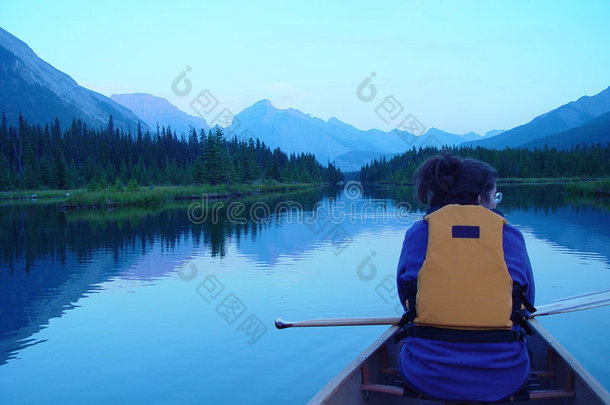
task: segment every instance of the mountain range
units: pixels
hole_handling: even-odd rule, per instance
[[[522,145],[523,148],[533,149],[536,148],[541,149],[545,147],[560,149],[570,149],[573,145],[582,144],[600,144],[604,145],[610,143],[610,111],[591,120],[580,126],[558,133],[533,140]]]
[[[41,59],[22,41],[0,28],[0,111],[5,113],[8,124],[17,125],[19,113],[22,113],[29,123],[46,124],[58,118],[63,125],[69,125],[73,119],[80,119],[91,127],[106,127],[112,114],[114,124],[125,129],[136,128],[140,119],[130,110],[102,95],[78,85],[72,78]],[[142,124],[143,129],[148,129],[147,124]]]
[[[610,144],[610,116],[610,87],[596,95],[582,97],[539,116],[527,123],[506,131],[492,130],[482,136],[473,132],[459,135],[432,127],[420,136],[397,130],[385,132],[377,129],[361,130],[334,117],[325,121],[293,108],[279,109],[266,99],[257,102],[236,115],[233,124],[223,129],[228,137],[236,135],[240,138],[258,138],[272,148],[278,147],[285,152],[312,152],[320,162],[334,161],[343,171],[355,171],[374,159],[389,158],[408,149],[426,146],[465,146],[501,149],[506,147],[533,148],[554,147],[560,149],[568,149],[577,144]],[[165,116],[175,116],[171,128],[177,129],[182,119],[182,128],[186,128],[186,123],[196,118],[180,111],[166,100],[148,95],[145,99],[133,106],[140,116],[150,117],[145,120],[151,125],[156,116],[157,121],[171,122]],[[157,100],[156,105],[164,108],[156,108],[150,111],[143,111],[143,106],[153,105],[145,100]],[[124,98],[134,99],[135,95],[113,95],[114,100],[123,102]]]
[[[229,137],[237,134],[237,138],[259,138],[272,148],[279,147],[286,152],[313,152],[318,160],[323,163],[334,160],[344,171],[358,170],[363,164],[381,156],[399,154],[412,147],[454,145],[482,137],[473,133],[458,135],[431,128],[423,136],[416,136],[407,132],[395,130],[387,132],[375,129],[361,130],[334,117],[325,121],[292,108],[278,110],[270,101],[265,99],[254,104],[236,115],[231,125],[225,129]]]
[[[334,160],[343,171],[356,171],[367,162],[383,157],[389,158],[408,149],[429,146],[437,147],[458,145],[499,149],[507,147],[540,148],[546,146],[567,149],[579,143],[610,143],[610,87],[596,95],[582,97],[536,117],[529,122],[506,131],[492,130],[482,136],[473,132],[462,134],[449,133],[436,128],[429,128],[421,137],[402,131],[361,130],[334,117],[324,120],[292,108],[278,109],[268,99],[260,100],[236,115],[231,125],[223,129],[227,137],[258,138],[272,148],[278,147],[288,153],[313,153],[322,164]],[[187,114],[165,99],[144,93],[114,94],[109,98],[78,85],[71,77],[42,60],[23,42],[0,28],[0,111],[5,113],[9,124],[16,125],[20,112],[31,123],[45,124],[57,118],[66,126],[74,119],[79,119],[94,127],[105,127],[111,114],[116,125],[126,129],[135,128],[140,122],[144,131],[159,126],[170,127],[179,134],[186,134],[192,129],[208,131],[210,126],[204,119]]]
[[[408,149],[429,146],[439,147],[456,145],[502,149],[506,147],[541,148],[545,146],[567,149],[579,143],[593,144],[597,143],[606,144],[610,142],[609,118],[606,114],[610,111],[610,87],[594,96],[586,96],[543,114],[524,124],[507,131],[493,130],[482,136],[473,132],[459,135],[434,128],[428,129],[423,136],[416,136],[407,132],[394,130],[386,132],[377,129],[361,130],[334,117],[325,121],[293,108],[279,109],[266,99],[257,102],[236,115],[231,125],[223,129],[227,137],[236,136],[243,139],[258,138],[272,148],[278,147],[284,151],[297,153],[310,152],[322,163],[333,161],[344,171],[357,171],[366,163],[384,157],[389,158]],[[112,95],[114,99],[130,107],[124,100],[136,101],[132,108],[151,125],[155,125],[152,121],[172,123],[172,128],[187,128],[187,121],[192,128],[198,125],[188,121],[196,118],[180,111],[166,100],[148,95],[137,102],[138,95]],[[174,116],[174,121],[163,117]],[[145,109],[154,104],[158,107]],[[153,104],[149,100],[157,100]]]
[[[479,146],[487,148],[500,149],[507,147],[530,147],[534,145],[541,145],[541,143],[533,141],[544,138],[553,144],[568,148],[575,143],[586,141],[575,138],[563,139],[566,131],[586,124],[593,119],[605,113],[610,112],[610,87],[596,95],[592,96],[584,96],[575,101],[570,102],[535,118],[529,122],[511,129],[491,138],[482,140],[465,143],[464,146]],[[608,142],[610,138],[601,136],[592,135],[593,138]],[[592,129],[594,127],[586,127]]]

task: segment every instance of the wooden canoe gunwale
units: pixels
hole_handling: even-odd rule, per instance
[[[532,344],[537,350],[536,363],[547,368],[537,373],[541,378],[558,381],[560,385],[538,392],[535,400],[516,402],[522,404],[551,404],[558,403],[571,405],[590,404],[610,404],[610,394],[574,357],[549,334],[537,320],[531,318],[529,322],[535,332]],[[381,354],[391,346],[396,354],[392,337],[400,328],[394,325],[388,329],[321,389],[308,403],[309,405],[344,403],[346,398],[350,398],[350,404],[402,403],[409,404],[431,404],[444,402],[427,401],[376,392],[369,394],[362,391],[363,383],[373,387],[377,385],[369,383],[369,378],[373,381],[375,376],[387,373],[393,366],[389,370],[387,362]],[[369,371],[369,363],[380,363]],[[395,388],[397,393],[399,387],[379,386],[389,388]],[[553,397],[553,395],[562,396],[565,398]]]

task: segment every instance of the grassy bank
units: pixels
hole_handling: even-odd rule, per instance
[[[66,190],[23,190],[19,191],[4,191],[0,192],[0,200],[27,200],[48,199],[65,198]]]
[[[606,178],[600,180],[588,182],[570,183],[565,186],[566,192],[573,195],[584,197],[606,198],[610,198],[610,178]]]
[[[588,178],[574,177],[558,177],[556,178],[499,178],[497,181],[498,184],[553,184],[562,183],[585,182],[592,181]],[[389,182],[379,181],[370,184],[394,185],[407,186],[411,186],[415,184],[412,182]]]
[[[582,182],[586,182],[590,180],[579,177],[558,177],[556,178],[499,178],[497,181],[498,184],[548,184],[565,183]]]
[[[58,202],[61,209],[125,207],[129,206],[138,207],[160,206],[175,201],[184,201],[202,199],[205,195],[209,200],[234,198],[265,193],[283,193],[293,191],[305,190],[317,186],[311,183],[293,183],[287,184],[274,182],[270,183],[222,185],[178,186],[158,186],[153,188],[143,187],[136,187],[130,190],[123,188],[110,187],[100,190],[75,189],[71,190],[29,190],[0,192],[0,200],[7,202],[13,201],[17,202],[21,201]]]
[[[206,197],[210,200],[232,198],[265,193],[281,193],[315,187],[315,184],[305,183],[288,184],[277,183],[273,184],[255,184],[183,186],[161,186],[150,189],[146,187],[139,187],[131,191],[124,190],[108,189],[99,191],[75,190],[59,205],[61,209],[103,208],[118,207],[141,207],[160,206],[173,201],[179,201],[198,200]]]
[[[82,221],[93,223],[105,224],[109,221],[128,221],[135,223],[152,215],[154,216],[167,210],[180,210],[185,211],[188,206],[194,202],[201,203],[201,196],[197,201],[190,200],[186,202],[183,200],[171,200],[159,206],[125,206],[116,208],[114,207],[95,209],[66,209],[65,214],[66,222]],[[299,196],[311,192],[311,188],[301,188],[293,191],[280,192],[270,192],[259,194],[244,195],[236,200],[230,201],[238,201],[248,207],[253,204],[260,202],[264,202],[274,209],[275,203],[293,199],[298,200]],[[207,204],[200,205],[197,209],[210,210],[214,209],[219,217],[225,217],[229,201],[217,199],[215,200],[209,200]]]

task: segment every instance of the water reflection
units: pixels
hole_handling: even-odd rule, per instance
[[[551,185],[500,185],[499,189],[504,195],[502,202],[498,207],[505,215],[509,222],[529,231],[536,237],[557,245],[559,249],[564,249],[575,254],[602,256],[610,264],[610,239],[609,235],[610,219],[610,204],[601,200],[590,200],[571,197],[565,193],[563,184],[553,184]],[[422,211],[426,208],[416,201],[414,187],[396,187],[386,186],[366,189],[364,194],[370,198],[385,198],[392,199],[395,203],[406,201],[417,211]]]
[[[60,211],[53,205],[7,205],[0,207],[0,318],[0,365],[5,363],[18,350],[38,342],[27,338],[48,325],[49,319],[58,317],[71,308],[86,293],[98,290],[98,285],[118,276],[129,279],[153,280],[174,272],[175,262],[164,265],[158,262],[145,266],[133,266],[157,245],[161,252],[173,252],[181,246],[185,250],[183,258],[204,245],[211,257],[226,256],[228,242],[234,237],[238,245],[255,246],[257,238],[272,235],[282,220],[260,222],[248,220],[244,224],[226,220],[227,204],[218,204],[219,220],[208,219],[199,225],[190,221],[187,214],[187,205],[181,204],[154,210],[140,209],[68,211]],[[304,209],[311,211],[315,203],[323,199],[336,198],[341,189],[329,188],[262,198],[273,209],[288,198],[299,203]],[[294,247],[288,243],[277,253],[290,254],[301,248],[300,240],[289,238],[284,235],[277,241],[280,245],[283,239],[293,242]],[[255,251],[261,261],[274,262],[264,249]],[[243,201],[247,208],[261,199],[250,198]]]
[[[415,201],[413,187],[364,187],[362,195],[347,196],[338,187],[264,198],[273,213],[287,199],[297,202],[307,213],[317,212],[317,220],[311,224],[300,222],[286,212],[263,221],[254,221],[245,214],[240,221],[227,221],[227,204],[220,208],[218,222],[211,217],[200,223],[193,223],[188,216],[187,203],[154,210],[128,209],[109,211],[60,212],[53,205],[0,205],[0,365],[8,362],[26,347],[43,341],[32,337],[52,321],[81,304],[85,296],[111,288],[135,289],[130,280],[160,286],[175,275],[176,268],[192,257],[210,266],[225,266],[222,281],[229,283],[235,280],[235,287],[258,280],[240,296],[249,303],[268,307],[269,317],[282,313],[284,304],[290,303],[294,312],[315,300],[329,315],[336,315],[346,307],[357,316],[363,308],[394,308],[383,302],[375,290],[384,276],[394,272],[404,232],[413,221],[420,219],[425,208]],[[583,284],[591,289],[602,288],[610,268],[610,213],[600,202],[567,199],[561,185],[545,186],[501,186],[505,198],[500,206],[509,220],[524,231],[535,268],[541,302],[578,292],[554,286],[573,283],[576,276],[589,281]],[[151,311],[166,311],[165,318],[181,317],[188,323],[186,315],[169,305],[150,298]],[[299,339],[303,353],[311,353],[315,337],[304,332]],[[368,282],[356,273],[378,271],[376,280]],[[395,215],[406,203],[412,213],[399,220]],[[246,213],[261,198],[252,198],[244,201]],[[108,316],[118,316],[122,309],[118,303]],[[188,291],[197,299],[193,284]],[[264,359],[267,354],[257,352],[257,358]],[[175,293],[167,286],[168,297]],[[355,342],[357,353],[363,346]],[[132,320],[136,329],[143,325]],[[319,366],[312,364],[307,366],[314,370]],[[344,365],[339,357],[337,367]],[[176,370],[185,375],[189,370]],[[595,269],[585,273],[587,266]]]

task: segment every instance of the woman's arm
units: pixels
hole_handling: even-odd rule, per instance
[[[535,287],[533,273],[526,247],[524,238],[520,231],[511,225],[504,225],[503,240],[503,247],[506,264],[509,272],[514,282],[519,284],[525,289],[526,297],[534,306],[535,294]]]
[[[406,294],[406,286],[407,282],[413,281],[417,280],[417,275],[419,270],[422,266],[425,259],[428,237],[428,225],[425,219],[417,222],[407,230],[403,243],[397,269],[397,287],[399,299],[404,309]]]

